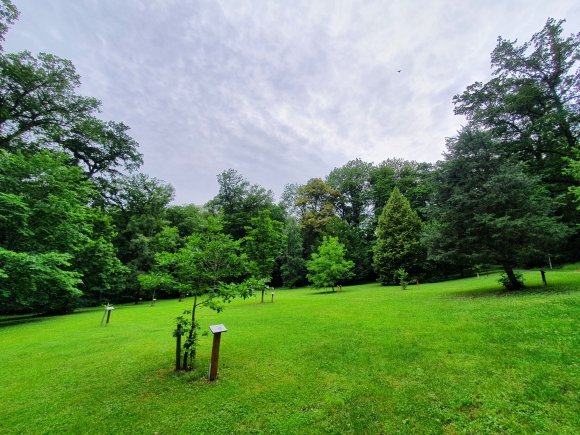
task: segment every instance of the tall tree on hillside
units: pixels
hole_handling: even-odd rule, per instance
[[[569,233],[568,228],[554,216],[554,204],[539,178],[528,174],[524,163],[502,157],[497,142],[492,139],[490,134],[466,129],[461,132],[458,137],[448,140],[446,160],[440,164],[435,178],[436,190],[430,210],[434,222],[425,240],[430,247],[430,256],[437,260],[448,260],[467,265],[487,263],[502,265],[506,275],[505,286],[510,289],[522,288],[523,284],[514,272],[514,268],[532,261],[541,262],[549,252],[554,253],[557,246]]]
[[[379,280],[383,285],[395,283],[397,270],[404,268],[407,272],[415,270],[420,247],[421,229],[421,221],[410,205],[408,200],[400,192],[396,186],[392,191],[391,195],[381,214],[376,231],[377,237],[373,252],[373,266]]]
[[[525,163],[526,172],[539,176],[553,197],[563,197],[565,206],[559,210],[566,221],[573,224],[577,221],[576,209],[567,193],[569,187],[575,183],[572,177],[563,171],[577,146],[580,130],[580,75],[579,71],[580,51],[580,33],[573,34],[566,38],[562,35],[564,22],[549,18],[541,31],[533,35],[530,41],[519,45],[514,41],[498,38],[498,43],[491,56],[491,63],[494,77],[487,83],[476,82],[467,88],[465,92],[454,97],[455,113],[466,116],[471,125],[490,132],[496,140],[496,151],[502,155]]]

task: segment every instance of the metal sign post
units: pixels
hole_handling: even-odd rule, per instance
[[[217,378],[218,364],[219,354],[219,350],[221,338],[221,333],[227,331],[227,329],[222,323],[217,325],[212,325],[209,327],[211,331],[214,335],[213,341],[211,361],[208,378],[211,382]]]

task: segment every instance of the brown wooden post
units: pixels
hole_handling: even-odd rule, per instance
[[[547,286],[547,281],[545,276],[545,272],[544,270],[540,270],[542,279],[544,286]]]
[[[176,333],[176,361],[175,370],[178,371],[181,369],[181,349],[182,325],[178,323]]]
[[[212,381],[216,379],[218,370],[219,351],[221,339],[221,333],[228,331],[223,324],[218,325],[211,325],[210,328],[211,331],[214,335],[213,341],[211,361],[208,380]]]

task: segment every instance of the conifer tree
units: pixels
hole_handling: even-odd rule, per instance
[[[421,222],[416,212],[412,209],[408,200],[400,193],[399,189],[395,187],[392,192],[389,199],[380,216],[376,232],[377,239],[373,250],[373,266],[380,282],[384,285],[394,283],[396,279],[397,270],[402,268],[408,271],[414,269],[418,251],[420,246]]]

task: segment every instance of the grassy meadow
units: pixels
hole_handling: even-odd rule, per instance
[[[100,327],[103,308],[88,309],[68,316],[36,318],[0,318],[0,432],[5,433],[193,433],[198,434],[263,433],[580,433],[580,274],[572,267],[547,273],[549,288],[543,289],[539,272],[525,272],[527,291],[512,293],[500,292],[497,275],[409,287],[381,287],[377,284],[344,287],[342,293],[330,293],[310,288],[276,291],[275,302],[260,303],[258,298],[232,302],[221,314],[202,309],[199,317],[203,330],[216,323],[224,323],[229,330],[222,337],[218,381],[211,383],[206,380],[211,350],[211,336],[201,336],[195,373],[177,374],[173,371],[175,344],[171,335],[175,319],[190,302],[158,301],[156,305],[120,305],[113,311],[109,327]]]

